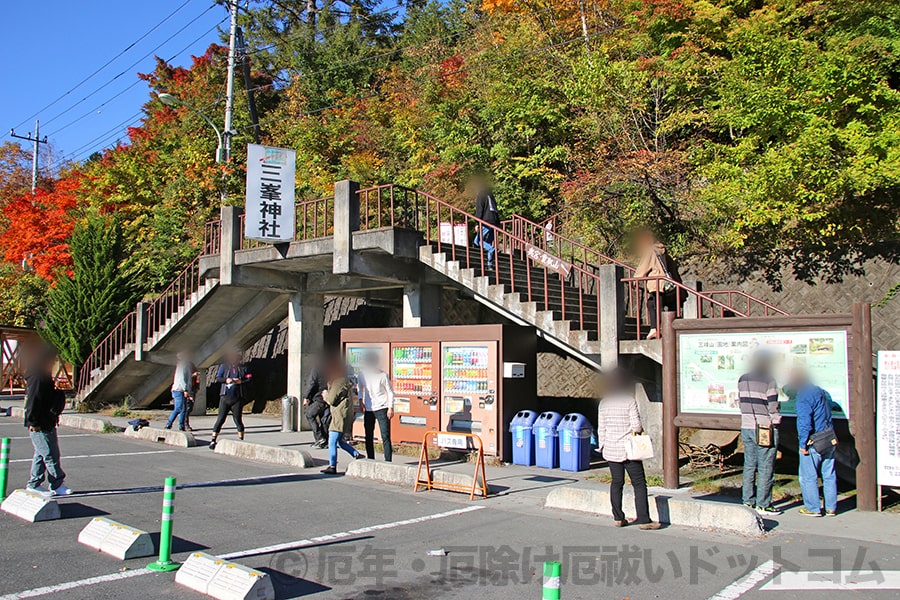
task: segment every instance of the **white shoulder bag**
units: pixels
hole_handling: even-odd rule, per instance
[[[654,453],[651,439],[648,435],[634,433],[629,437],[625,439],[625,454],[627,460],[636,461],[648,460],[654,458]]]

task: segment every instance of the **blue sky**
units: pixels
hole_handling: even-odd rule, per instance
[[[155,54],[178,65],[189,65],[191,55],[201,55],[209,44],[221,40],[216,24],[227,18],[227,10],[209,0],[32,0],[4,2],[4,49],[0,63],[0,142],[8,140],[10,127],[23,135],[34,129],[34,113],[40,110],[41,136],[47,135],[57,157],[74,153],[71,158],[80,159],[125,137],[125,127],[137,121],[140,108],[148,97],[147,84],[138,80],[137,73],[152,71]],[[75,90],[48,108],[44,108],[158,25],[156,29]],[[158,24],[182,6],[166,23]],[[219,27],[227,28],[227,20]]]

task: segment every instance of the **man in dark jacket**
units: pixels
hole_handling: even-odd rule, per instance
[[[221,384],[218,416],[213,428],[213,433],[209,448],[213,451],[217,444],[217,438],[227,416],[230,411],[240,440],[244,440],[244,428],[242,413],[245,397],[244,388],[252,379],[252,375],[249,369],[243,362],[240,350],[235,349],[228,353],[225,363],[219,366],[216,375],[215,382]]]
[[[795,369],[791,374],[787,392],[796,402],[796,424],[798,432],[799,458],[799,478],[804,506],[797,511],[802,515],[816,517],[821,516],[821,509],[818,480],[821,475],[825,512],[825,516],[837,516],[837,480],[835,472],[835,449],[836,440],[833,436],[832,407],[832,398],[828,392],[812,383],[807,373],[801,369]],[[816,433],[830,432],[833,438],[831,446],[821,451],[817,450],[812,439]]]
[[[303,403],[307,420],[313,432],[315,440],[312,447],[321,448],[326,447],[328,442],[328,434],[331,418],[330,410],[324,399],[324,394],[327,390],[327,384],[324,373],[327,361],[323,360],[313,367],[304,396]]]
[[[477,225],[479,230],[476,234],[475,246],[480,245],[487,253],[487,266],[492,268],[495,253],[494,240],[494,230],[491,226],[500,227],[500,217],[495,199],[486,180],[480,180],[477,185],[475,217],[484,222]]]
[[[65,407],[65,394],[60,390],[56,390],[52,378],[52,369],[56,359],[54,354],[49,348],[43,348],[37,351],[26,372],[25,426],[27,427],[34,449],[30,480],[26,488],[46,495],[68,495],[73,492],[64,484],[66,475],[60,464],[60,453],[57,432],[59,416]],[[49,491],[42,486],[46,476],[50,485]]]

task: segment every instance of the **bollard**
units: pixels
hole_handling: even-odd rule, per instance
[[[8,472],[10,438],[3,438],[0,444],[0,501],[4,500],[7,494]]]
[[[161,522],[160,543],[159,557],[157,561],[148,565],[147,568],[153,571],[168,572],[177,570],[181,565],[171,560],[172,533],[174,506],[174,500],[176,485],[176,479],[173,477],[168,477],[165,481]]]
[[[560,600],[561,594],[560,578],[561,566],[560,562],[544,562],[543,573],[543,581],[542,600]]]

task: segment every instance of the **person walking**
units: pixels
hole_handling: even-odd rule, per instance
[[[27,428],[34,450],[30,478],[25,488],[47,496],[65,496],[74,493],[65,484],[66,475],[62,468],[57,431],[59,417],[65,406],[65,393],[56,389],[52,377],[52,370],[56,360],[55,353],[45,346],[37,350],[26,370],[26,391],[24,424]],[[45,477],[48,481],[50,489],[43,487]]]
[[[776,515],[782,512],[772,506],[772,490],[774,483],[774,468],[779,441],[778,427],[781,421],[778,402],[778,391],[772,372],[772,354],[765,350],[757,350],[751,357],[750,370],[739,378],[738,385],[739,404],[741,415],[741,436],[744,447],[744,456],[742,498],[745,505],[756,510],[760,515]]]
[[[312,368],[304,396],[303,403],[306,418],[314,435],[314,441],[312,445],[315,448],[325,448],[328,443],[328,433],[331,420],[331,412],[324,399],[327,388],[326,374],[329,369],[329,365],[337,359],[330,357],[326,357]]]
[[[337,360],[330,364],[327,375],[328,381],[328,389],[324,396],[325,402],[329,405],[331,412],[331,419],[328,436],[329,466],[321,471],[324,474],[332,475],[337,473],[337,450],[339,446],[357,460],[363,456],[355,448],[345,441],[344,436],[352,434],[352,427],[355,416],[353,397],[353,384],[347,375],[346,367]]]
[[[376,420],[379,427],[383,449],[384,461],[392,462],[391,421],[394,411],[394,394],[389,377],[379,366],[379,356],[373,351],[364,357],[363,364],[358,375],[358,386],[361,403],[364,411],[365,446],[368,459],[375,459],[374,440],[374,431]]]
[[[185,352],[178,352],[176,355],[176,364],[173,383],[171,391],[174,407],[168,418],[165,429],[171,429],[172,425],[177,417],[179,420],[179,429],[184,432],[186,428],[187,410],[187,399],[191,394],[192,365]]]
[[[799,509],[799,514],[807,516],[821,516],[821,509],[818,479],[821,475],[824,500],[825,516],[837,516],[837,480],[835,470],[835,454],[837,442],[833,427],[832,416],[832,399],[827,391],[813,384],[806,373],[800,369],[792,372],[788,386],[789,394],[796,398],[796,420],[800,455],[799,475],[802,497],[804,506]]]
[[[190,416],[193,411],[195,405],[195,401],[200,389],[200,377],[199,368],[191,361],[190,366],[191,377],[190,388],[185,397],[185,409],[184,413],[185,425],[185,431],[193,431],[190,425]]]
[[[214,425],[210,449],[214,451],[219,433],[230,411],[240,440],[244,440],[244,426],[242,416],[242,409],[245,397],[244,387],[253,378],[248,368],[242,361],[241,352],[233,349],[226,358],[226,362],[220,365],[214,381],[221,384],[218,416]]]
[[[487,267],[493,267],[495,248],[494,243],[495,237],[493,227],[499,227],[501,223],[498,208],[493,194],[489,186],[486,178],[482,177],[476,181],[476,200],[475,217],[483,222],[476,225],[477,229],[475,241],[476,246],[481,246],[487,253]]]
[[[667,277],[672,280],[680,283],[677,267],[672,259],[667,255],[665,246],[659,241],[651,230],[645,229],[637,233],[636,240],[641,258],[633,276],[637,278],[644,277]],[[659,337],[659,320],[662,311],[678,311],[678,293],[672,282],[659,279],[647,280],[645,287],[648,324],[650,329],[645,339],[655,339]],[[686,297],[682,294],[682,302]]]
[[[660,528],[660,524],[651,520],[649,512],[649,504],[645,473],[642,461],[627,459],[625,448],[626,439],[643,431],[637,404],[633,391],[634,385],[629,375],[624,370],[616,369],[610,374],[607,391],[599,405],[598,412],[597,437],[599,448],[608,464],[612,479],[610,494],[615,527],[622,527],[628,525],[622,505],[623,493],[626,472],[628,473],[634,492],[636,516],[636,522],[641,530],[654,530]]]

